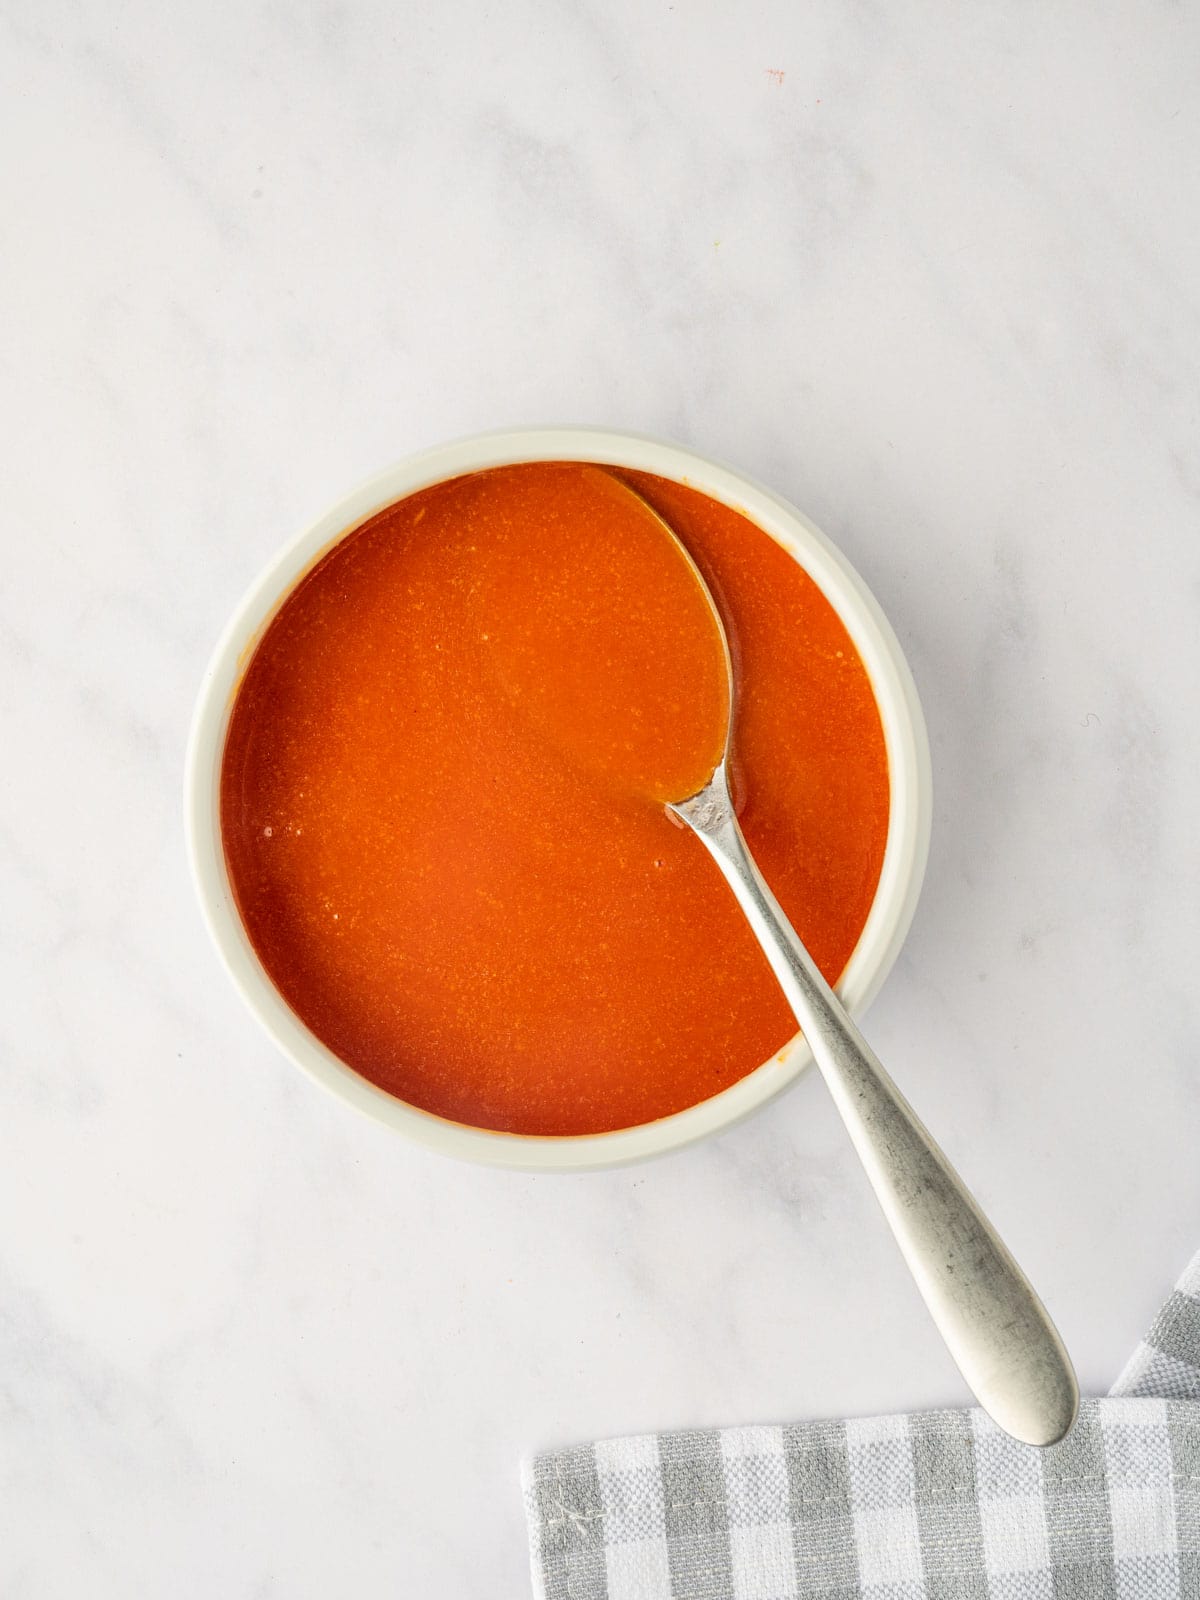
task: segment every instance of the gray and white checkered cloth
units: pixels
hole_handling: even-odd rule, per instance
[[[536,1600],[936,1600],[1200,1600],[1200,1259],[1197,1255],[1108,1399],[1087,1401],[1069,1438],[1045,1452],[1015,1443],[978,1411],[953,1411],[771,1427],[760,1426],[629,1437],[539,1456],[527,1464],[523,1474]]]

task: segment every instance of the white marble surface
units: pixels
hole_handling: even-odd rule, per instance
[[[9,0],[1,5],[3,573],[0,589],[0,892],[4,908],[0,1069],[0,1593],[9,1596],[520,1596],[528,1592],[516,1467],[522,1451],[607,1432],[956,1403],[964,1393],[899,1266],[816,1080],[722,1140],[644,1169],[564,1180],[464,1169],[408,1148],[310,1087],[260,1037],[221,976],[191,900],[180,831],[181,752],[198,675],[227,612],[276,545],[363,475],[430,441],[507,422],[591,421],[671,435],[732,460],[792,497],[837,538],[874,586],[910,654],[930,721],[938,796],[928,885],[907,950],[871,1016],[872,1034],[1045,1291],[1089,1388],[1104,1388],[1200,1232],[1200,839],[1196,828],[1200,515],[1197,13],[1179,5],[992,5],[964,14],[922,4],[748,3],[189,5]]]

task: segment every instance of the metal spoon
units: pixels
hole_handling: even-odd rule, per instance
[[[1070,1359],[1049,1316],[1022,1271],[915,1113],[899,1092],[796,934],[755,864],[738,823],[728,785],[727,764],[735,711],[733,670],[722,618],[701,574],[672,529],[633,489],[628,490],[658,521],[689,563],[712,611],[725,654],[729,701],[725,751],[709,782],[693,795],[667,804],[667,809],[697,834],[732,889],[798,1021],[925,1303],[969,1387],[994,1421],[1019,1441],[1036,1446],[1054,1445],[1068,1433],[1078,1409],[1078,1387]]]

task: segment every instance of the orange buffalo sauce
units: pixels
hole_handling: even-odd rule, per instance
[[[874,896],[886,841],[889,791],[881,722],[864,668],[833,608],[793,559],[743,516],[676,482],[571,464],[537,463],[468,475],[389,506],[336,545],[296,587],[265,632],[235,697],[221,772],[221,822],[230,880],[250,939],[272,981],[306,1025],[357,1072],[410,1103],[466,1124],[531,1134],[582,1134],[629,1126],[681,1110],[725,1088],[781,1049],[796,1026],[731,894],[698,840],[668,817],[661,803],[705,782],[724,739],[724,665],[691,574],[621,476],[678,532],[720,603],[735,662],[734,782],[749,843],[769,883],[828,978],[836,981],[857,940]]]

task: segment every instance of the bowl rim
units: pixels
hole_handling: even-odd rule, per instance
[[[875,996],[896,960],[914,915],[927,862],[932,814],[932,775],[926,726],[915,682],[894,632],[877,601],[850,562],[806,516],[775,493],[727,464],[684,446],[642,434],[581,426],[507,429],[471,435],[413,454],[350,491],[281,548],[249,587],[224,628],[203,676],[188,740],[185,776],[185,833],[193,882],[210,936],[235,989],[267,1034],[295,1065],[346,1102],[428,1148],[465,1160],[523,1170],[574,1171],[618,1166],[666,1153],[732,1126],[792,1085],[812,1060],[799,1036],[776,1056],[712,1098],[655,1121],[604,1133],[560,1137],[507,1133],[456,1123],[409,1104],[375,1085],[342,1061],[298,1019],[262,968],[245,932],[229,885],[219,827],[219,778],[228,718],[241,678],[265,629],[298,582],[328,550],[381,508],[440,481],[491,467],[540,460],[582,460],[649,472],[689,485],[747,515],[798,560],[835,607],[863,660],[879,707],[888,757],[890,793],[888,835],[880,878],[866,923],[836,988],[852,1013],[859,1015]]]

